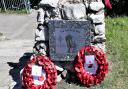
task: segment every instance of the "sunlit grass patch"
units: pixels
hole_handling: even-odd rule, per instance
[[[107,50],[107,52],[109,56],[108,60],[112,62],[113,63],[108,66],[112,66],[112,71],[109,71],[109,76],[105,78],[110,78],[108,82],[108,83],[105,84],[105,86],[108,85],[112,86],[108,89],[127,89],[128,85],[128,73],[127,75],[128,71],[128,65],[127,67],[128,63],[127,59],[128,57],[128,23],[127,25],[128,21],[128,17],[119,17],[117,18],[107,18],[106,21],[106,29],[107,35],[106,33],[107,41],[106,43],[107,47],[108,52]],[[107,89],[107,87],[105,88]]]

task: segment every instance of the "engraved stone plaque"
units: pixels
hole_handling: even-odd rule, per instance
[[[48,24],[49,30],[49,44],[50,58],[54,61],[73,61],[77,53],[80,49],[80,48],[84,46],[92,44],[91,43],[91,27],[92,29],[91,22],[89,21],[80,21],[64,20],[51,20],[51,22],[50,20]]]

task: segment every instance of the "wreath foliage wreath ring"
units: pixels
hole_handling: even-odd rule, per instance
[[[55,67],[54,63],[52,63],[48,57],[42,55],[39,55],[32,57],[30,61],[28,61],[23,70],[22,77],[22,86],[26,89],[54,89],[56,85],[57,71]],[[44,84],[40,85],[38,85],[34,84],[33,76],[31,74],[32,70],[32,66],[33,64],[36,65],[34,64],[41,66],[42,66],[42,68],[46,73],[46,81],[45,79]]]
[[[103,81],[105,76],[108,72],[108,62],[107,62],[105,53],[100,49],[94,46],[86,46],[82,48],[78,53],[75,60],[74,65],[75,72],[78,78],[80,79],[81,83],[88,87],[99,84]],[[96,72],[96,74],[92,74],[87,71],[84,67],[86,60],[85,56],[87,55],[94,55],[95,59],[95,62],[96,60],[98,66]]]

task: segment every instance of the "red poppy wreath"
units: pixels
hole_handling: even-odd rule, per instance
[[[38,56],[33,56],[30,61],[29,60],[23,69],[22,76],[22,86],[26,89],[54,89],[56,85],[57,71],[54,64],[52,63],[48,57],[41,55],[36,55]]]
[[[108,62],[106,60],[106,56],[104,52],[100,49],[96,47],[92,46],[86,46],[82,48],[78,53],[75,60],[74,64],[74,68],[77,76],[80,80],[82,83],[83,84],[88,87],[98,84],[100,84],[104,79],[104,78],[108,71]]]

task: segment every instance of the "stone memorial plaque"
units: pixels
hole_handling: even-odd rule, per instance
[[[48,24],[49,30],[49,42],[50,58],[54,61],[73,61],[77,53],[80,49],[82,47],[88,45],[90,45],[91,41],[91,30],[92,26],[90,21],[78,21],[62,20],[51,20],[51,22],[50,20]]]

